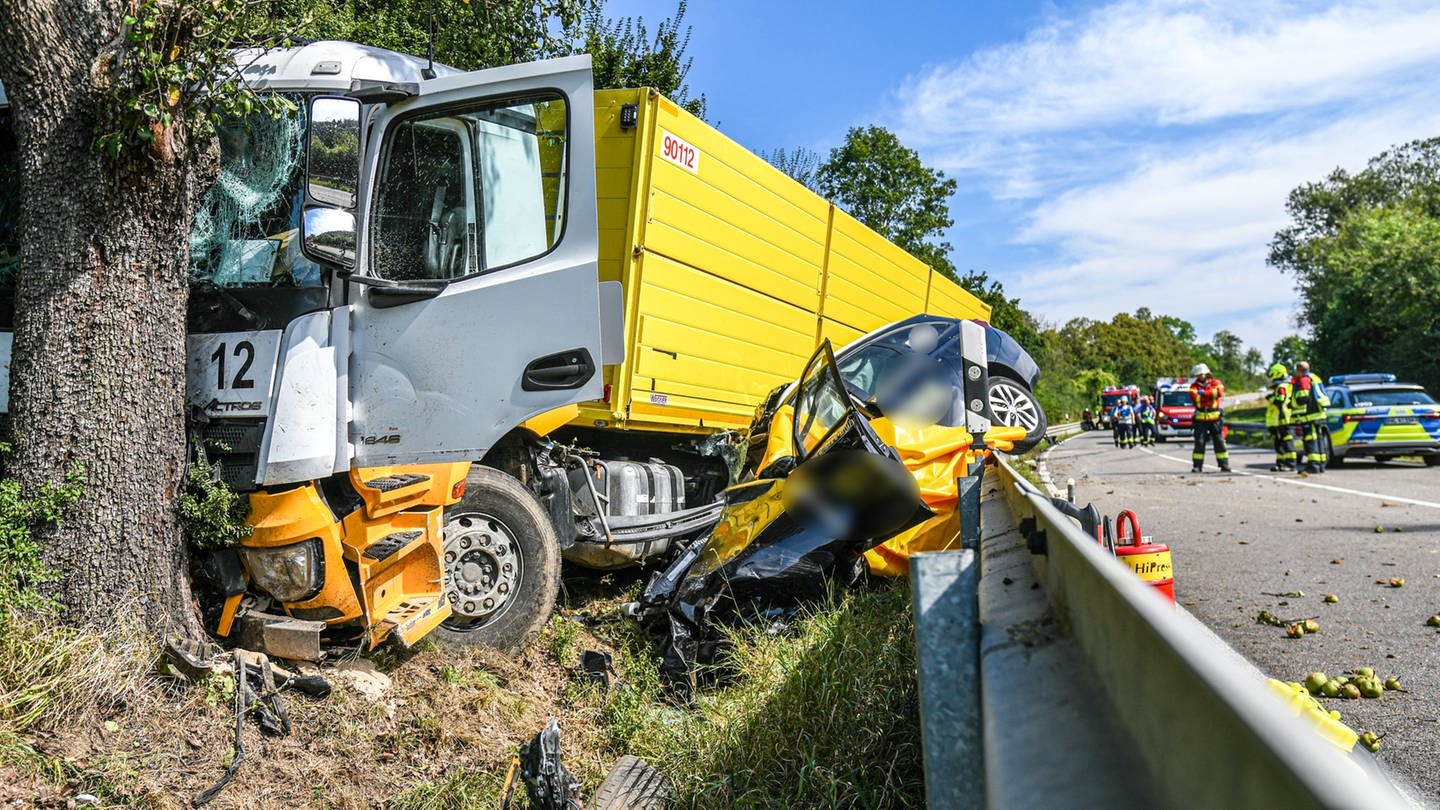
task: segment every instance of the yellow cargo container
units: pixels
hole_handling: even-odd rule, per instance
[[[605,369],[608,400],[582,405],[574,426],[702,433],[747,427],[758,402],[776,386],[793,380],[822,339],[829,338],[837,348],[884,324],[921,313],[961,318],[989,318],[989,306],[676,104],[648,89],[598,91],[595,96],[600,280],[623,283],[626,359]]]

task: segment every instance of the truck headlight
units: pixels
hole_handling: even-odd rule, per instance
[[[297,543],[276,547],[244,547],[240,549],[251,576],[257,586],[282,602],[288,603],[301,602],[313,597],[323,586],[323,552],[321,539],[317,537]]]

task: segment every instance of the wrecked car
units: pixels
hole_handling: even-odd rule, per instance
[[[649,582],[639,602],[627,609],[644,623],[658,625],[665,635],[662,671],[683,694],[696,686],[696,665],[713,662],[725,638],[722,627],[777,615],[796,603],[821,597],[832,582],[854,583],[869,569],[896,574],[912,551],[950,548],[959,536],[955,479],[967,474],[981,447],[967,427],[964,392],[964,357],[953,370],[945,358],[932,354],[946,336],[935,324],[919,323],[888,333],[889,342],[864,342],[838,362],[827,340],[795,383],[775,391],[759,409],[751,430],[746,481],[726,490],[718,522],[704,540],[693,543]],[[995,442],[1007,444],[1023,436],[1023,428],[997,428]],[[882,543],[901,540],[895,548],[871,561],[866,555]]]

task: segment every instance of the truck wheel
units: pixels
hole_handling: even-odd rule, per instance
[[[1032,448],[1044,438],[1048,424],[1045,413],[1032,392],[1021,383],[1004,376],[992,375],[989,379],[989,397],[991,409],[1000,425],[1008,427],[1026,427],[1027,433],[1023,440],[1015,443],[1015,452],[1023,452]]]
[[[619,758],[596,792],[589,806],[590,810],[663,810],[670,807],[673,801],[673,792],[665,776],[637,757],[626,755]]]
[[[445,588],[453,615],[434,631],[438,639],[452,643],[488,645],[508,653],[519,652],[539,633],[552,612],[559,586],[561,560],[556,532],[537,498],[515,478],[496,469],[474,464],[467,476],[465,493],[460,502],[446,509],[444,535]]]

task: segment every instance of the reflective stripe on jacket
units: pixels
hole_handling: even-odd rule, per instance
[[[1203,385],[1198,380],[1191,385],[1190,390],[1191,400],[1195,407],[1193,419],[1197,421],[1218,421],[1221,417],[1221,402],[1224,396],[1224,385],[1219,379],[1212,377]]]
[[[1267,406],[1265,416],[1266,427],[1275,427],[1293,424],[1294,420],[1293,386],[1289,381],[1281,380],[1273,385],[1267,395]]]

